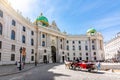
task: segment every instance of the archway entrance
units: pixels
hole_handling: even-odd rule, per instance
[[[51,54],[52,62],[55,63],[56,63],[56,50],[55,46],[51,46]]]

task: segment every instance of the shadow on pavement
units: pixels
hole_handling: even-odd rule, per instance
[[[93,71],[89,72],[88,70],[74,70],[77,71],[85,72],[89,73],[100,74],[104,74],[106,72],[102,72],[91,70]]]
[[[24,75],[26,76],[22,79],[27,80],[54,80],[56,79],[54,78],[60,76],[58,77],[62,76],[66,76],[68,77],[71,75],[68,75],[62,74],[58,72],[58,73],[53,72],[54,69],[57,69],[55,67],[60,65],[62,64],[56,63],[54,64],[46,64],[42,66],[38,67],[33,70],[32,71],[31,69],[32,73],[31,75]],[[51,71],[51,69],[52,69],[52,70]]]

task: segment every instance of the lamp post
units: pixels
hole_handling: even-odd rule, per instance
[[[21,58],[22,48],[21,46],[19,50],[20,52],[20,63],[19,70],[23,69],[20,67],[22,66],[21,63]]]
[[[37,53],[35,53],[35,66],[37,66]]]

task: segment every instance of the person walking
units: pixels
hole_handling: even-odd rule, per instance
[[[96,63],[97,69],[97,71],[100,70],[101,65],[99,61]]]

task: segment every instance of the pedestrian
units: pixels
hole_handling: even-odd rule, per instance
[[[101,65],[99,61],[96,63],[97,69],[97,71],[100,70]]]

